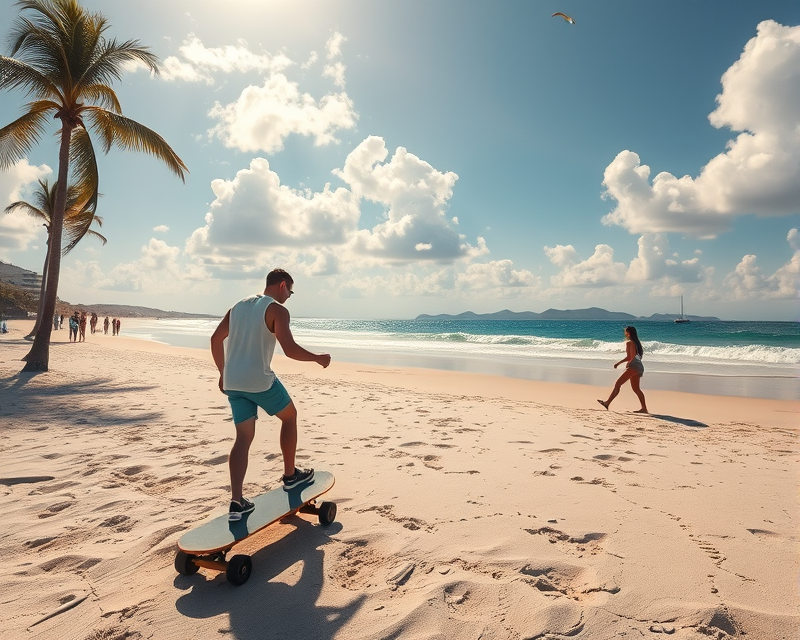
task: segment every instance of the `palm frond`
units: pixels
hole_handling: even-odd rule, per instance
[[[26,62],[0,55],[0,89],[21,89],[28,94],[41,98],[56,98],[60,96],[58,89],[46,75]]]
[[[107,242],[106,238],[97,232],[92,231],[90,228],[93,223],[97,223],[98,227],[102,225],[102,221],[95,216],[92,208],[87,203],[80,207],[80,203],[75,203],[75,205],[65,213],[64,226],[64,247],[61,255],[65,255],[73,249],[84,236],[89,235],[95,236],[102,240],[103,244]]]
[[[104,84],[94,84],[81,87],[81,95],[83,99],[94,104],[108,109],[116,113],[121,113],[122,109],[115,92],[108,86]]]
[[[86,70],[80,79],[80,83],[88,85],[101,83],[109,84],[116,80],[121,80],[126,63],[135,62],[143,63],[155,74],[159,74],[158,58],[153,54],[137,40],[129,40],[120,44],[115,40],[102,42],[96,58]]]
[[[85,107],[85,113],[92,122],[94,130],[102,137],[106,154],[114,144],[122,148],[147,153],[161,159],[179,177],[185,182],[185,175],[189,169],[160,135],[143,125],[122,115],[113,113],[97,107]]]
[[[17,201],[7,206],[4,210],[5,213],[11,213],[19,211],[20,212],[25,213],[34,218],[42,220],[49,226],[50,222],[49,214],[25,201]]]
[[[50,101],[40,101],[28,104],[29,111],[19,118],[0,130],[0,168],[7,168],[19,160],[29,155],[34,145],[38,143],[45,130],[45,126],[48,121],[47,114],[55,107],[59,107]]]
[[[84,127],[78,126],[72,132],[70,146],[70,164],[72,177],[70,183],[77,190],[76,199],[90,207],[93,212],[96,208],[99,192],[99,175],[96,157],[90,136]]]

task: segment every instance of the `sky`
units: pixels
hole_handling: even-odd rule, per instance
[[[114,86],[124,114],[161,134],[190,169],[185,184],[152,156],[113,149],[99,160],[103,244],[87,237],[63,260],[58,297],[73,303],[117,303],[221,315],[240,298],[263,291],[265,274],[278,266],[292,273],[296,295],[286,304],[295,317],[412,318],[419,314],[601,308],[642,316],[679,312],[681,295],[687,313],[736,320],[799,320],[800,316],[800,2],[784,0],[710,2],[607,0],[238,0],[83,0],[83,6],[108,18],[108,38],[139,40],[162,61],[158,77],[132,66]],[[57,123],[31,154],[0,174],[0,207],[30,196],[37,179],[56,180]],[[39,222],[19,214],[0,214],[0,259],[41,273],[46,235]],[[0,92],[0,127],[23,114],[24,93]],[[9,54],[8,32],[19,11],[10,0],[0,4],[2,53]],[[568,13],[575,25],[550,14]]]

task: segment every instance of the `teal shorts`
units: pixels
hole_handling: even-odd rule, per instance
[[[291,398],[279,379],[275,378],[271,387],[267,390],[262,392],[226,391],[232,411],[234,424],[237,425],[252,418],[257,417],[257,408],[260,407],[270,415],[275,415],[287,407],[291,402]]]

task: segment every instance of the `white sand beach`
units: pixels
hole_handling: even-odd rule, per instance
[[[229,496],[227,458],[234,434],[227,399],[217,390],[217,373],[208,351],[176,348],[124,337],[89,335],[85,344],[53,343],[48,374],[19,374],[27,348],[19,322],[14,331],[0,339],[0,502],[3,514],[0,637],[72,640],[222,638],[371,639],[642,638],[795,640],[800,633],[798,476],[800,403],[646,390],[651,416],[635,415],[636,397],[626,387],[609,412],[594,402],[607,388],[438,371],[334,363],[327,369],[276,357],[274,367],[299,407],[300,463],[334,472],[337,483],[326,497],[340,506],[336,523],[324,528],[311,515],[292,516],[242,543],[234,552],[253,554],[253,575],[241,588],[206,568],[193,576],[178,576],[172,563],[180,534],[227,510]],[[244,493],[252,496],[276,486],[282,470],[276,420],[260,417]],[[43,621],[62,606],[77,604]]]

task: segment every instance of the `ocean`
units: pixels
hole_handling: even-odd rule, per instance
[[[550,320],[383,320],[292,318],[292,329],[297,342],[313,351],[330,353],[334,361],[483,373],[537,380],[611,386],[621,371],[612,367],[624,354],[624,321]],[[800,322],[695,322],[679,324],[638,320],[635,324],[645,350],[643,388],[664,389],[708,394],[779,399],[800,399]],[[220,319],[125,319],[122,327],[123,335],[152,340],[175,346],[208,349],[209,338]]]

